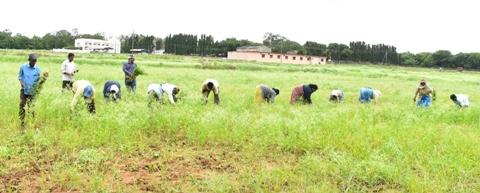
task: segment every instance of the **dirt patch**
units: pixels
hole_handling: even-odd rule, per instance
[[[235,168],[231,165],[220,159],[215,154],[199,155],[192,155],[186,152],[182,152],[178,151],[166,159],[147,159],[129,158],[117,167],[120,171],[119,176],[121,183],[127,185],[134,185],[143,191],[152,191],[152,187],[160,185],[178,185],[183,182],[188,181],[192,178],[201,180],[210,177],[208,176],[218,175],[225,172],[235,172]]]
[[[40,190],[40,184],[37,180],[39,175],[40,175],[39,171],[32,167],[26,167],[25,170],[18,171],[4,175],[0,175],[0,192],[39,192]]]
[[[168,173],[167,177],[170,181],[174,183],[178,183],[180,179],[187,177],[193,177],[197,179],[203,179],[213,175],[217,175],[220,173],[229,172],[235,172],[235,168],[231,164],[225,163],[220,159],[218,159],[216,155],[210,154],[211,155],[190,157],[179,156],[175,157],[171,160],[166,163]]]

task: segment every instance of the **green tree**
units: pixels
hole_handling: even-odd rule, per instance
[[[31,39],[27,37],[20,34],[16,34],[13,38],[12,36],[12,43],[11,48],[18,49],[33,49],[33,43]]]
[[[449,66],[448,64],[451,57],[452,56],[450,51],[446,50],[438,50],[431,55],[432,59],[432,63],[434,66],[443,67]]]
[[[327,53],[330,59],[336,62],[337,61],[343,61],[350,60],[351,54],[352,56],[351,50],[349,51],[344,51],[350,48],[348,46],[344,44],[334,43],[330,43],[327,48]]]
[[[305,54],[307,55],[320,56],[326,56],[327,54],[327,47],[325,44],[321,44],[316,42],[311,41],[307,41],[304,45]]]
[[[267,33],[264,36],[263,45],[264,45],[271,48],[273,52],[278,53],[297,52],[301,54],[305,52],[303,46],[300,44],[294,41],[292,41],[279,34]]]
[[[9,48],[11,47],[12,39],[12,35],[11,37],[12,33],[7,29],[5,30],[0,32],[0,48],[4,49]]]

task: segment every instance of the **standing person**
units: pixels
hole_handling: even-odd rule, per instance
[[[450,97],[451,100],[457,105],[462,108],[465,108],[469,106],[469,99],[468,95],[460,94],[451,94]]]
[[[76,73],[79,71],[76,67],[75,63],[74,62],[74,55],[73,53],[69,53],[67,57],[69,57],[62,63],[61,67],[62,75],[62,94],[65,89],[70,90],[72,87],[74,79],[73,77],[75,73]]]
[[[370,87],[362,87],[360,91],[359,101],[362,103],[369,103],[373,100],[374,103],[376,104],[379,100],[382,94],[381,93],[379,90],[373,89]]]
[[[418,86],[413,99],[414,103],[417,102],[417,106],[420,107],[426,107],[426,108],[430,107],[431,101],[436,99],[436,94],[434,89],[428,85],[426,79],[425,81],[424,79],[420,81],[420,85]],[[417,101],[417,95],[419,100]]]
[[[330,102],[343,102],[344,98],[344,92],[340,89],[334,89],[333,91],[332,89],[329,99]]]
[[[134,62],[135,60],[134,56],[133,55],[129,55],[128,60],[128,62],[124,63],[123,67],[123,71],[125,75],[125,83],[127,90],[131,93],[135,93],[136,87],[136,81],[135,70],[137,66]]]
[[[269,86],[261,84],[256,87],[255,97],[254,100],[256,104],[269,103],[273,103],[275,99],[275,98],[280,92],[280,90],[276,88],[270,88]]]
[[[112,100],[115,102],[116,102],[121,99],[121,93],[120,84],[118,81],[112,80],[110,80],[105,82],[103,92],[104,98],[108,103],[111,99]]]
[[[23,64],[20,68],[18,78],[21,85],[20,96],[19,112],[19,116],[21,123],[22,127],[25,126],[25,110],[26,112],[25,106],[27,106],[33,117],[35,116],[33,108],[33,104],[36,94],[36,88],[40,79],[41,69],[36,65],[37,61],[37,55],[33,54],[28,54],[28,63]]]
[[[94,97],[95,99],[95,90],[93,86],[89,81],[85,80],[78,80],[73,83],[72,90],[73,94],[74,92],[74,96],[71,103],[71,111],[73,112],[79,99],[79,97],[83,97],[87,107],[87,109],[91,114],[95,114],[96,111],[95,106]]]
[[[154,101],[158,101],[162,102],[163,93],[167,93],[168,99],[171,104],[175,104],[177,101],[177,95],[180,91],[180,89],[175,85],[167,83],[162,83],[164,84],[149,84],[147,90],[147,94],[149,95],[149,99],[148,106],[151,107],[151,105]]]
[[[302,97],[302,102],[306,103],[307,104],[312,104],[311,96],[318,88],[319,87],[315,84],[302,84],[293,88],[290,100],[290,104],[294,104],[297,103]]]
[[[218,81],[214,79],[208,79],[204,81],[202,87],[203,98],[205,103],[209,102],[208,101],[208,97],[210,92],[213,91],[214,97],[214,103],[218,105],[220,101],[219,96],[220,89]]]

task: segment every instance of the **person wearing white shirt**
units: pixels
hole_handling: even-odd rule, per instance
[[[340,89],[334,89],[333,91],[332,89],[329,100],[331,102],[343,102],[344,98],[344,92]]]
[[[67,59],[63,62],[61,66],[62,76],[62,92],[66,89],[71,89],[73,85],[74,79],[73,77],[76,72],[77,74],[78,70],[74,62],[74,55],[73,53],[69,53],[68,55],[68,59]]]
[[[150,108],[155,99],[157,101],[162,101],[162,99],[163,93],[167,93],[168,99],[171,104],[175,104],[177,100],[177,95],[180,91],[180,89],[176,86],[172,84],[166,83],[162,83],[164,84],[149,84],[147,89],[147,93],[149,96],[149,102],[148,104]]]
[[[461,94],[452,94],[451,96],[450,94],[450,99],[457,105],[462,108],[465,108],[469,106],[469,99],[467,95]]]
[[[204,81],[202,87],[203,99],[205,103],[205,105],[208,101],[208,97],[211,91],[213,91],[214,97],[214,103],[218,105],[220,102],[219,95],[220,89],[218,81],[214,79],[208,79]]]

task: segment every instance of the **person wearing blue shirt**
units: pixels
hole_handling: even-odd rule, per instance
[[[26,112],[25,106],[27,106],[32,114],[32,117],[34,117],[33,102],[37,93],[36,88],[40,79],[41,70],[36,64],[37,60],[37,56],[34,54],[29,54],[28,59],[29,63],[23,64],[20,68],[18,78],[20,82],[21,86],[20,97],[19,112],[19,116],[23,127],[25,124],[25,110]]]
[[[369,103],[373,100],[374,103],[376,104],[379,100],[379,99],[382,94],[379,90],[373,89],[370,87],[362,87],[360,91],[359,101],[362,103]]]
[[[124,63],[123,67],[123,71],[125,75],[125,84],[128,91],[131,92],[135,93],[136,85],[136,80],[135,73],[134,73],[137,66],[136,65],[134,62],[135,60],[133,55],[129,55],[128,60],[128,62]]]
[[[116,101],[121,99],[121,93],[120,84],[118,81],[112,80],[108,80],[110,81],[106,81],[104,85],[103,93],[105,101],[110,102],[108,101],[113,100],[115,103]]]

